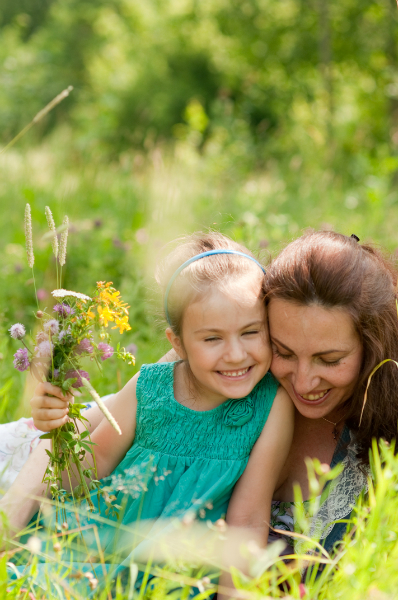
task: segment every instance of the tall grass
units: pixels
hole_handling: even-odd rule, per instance
[[[129,304],[132,329],[124,343],[136,345],[137,368],[110,363],[101,379],[94,369],[90,374],[94,387],[104,394],[113,391],[125,383],[143,363],[156,361],[167,349],[162,330],[163,324],[152,276],[155,263],[163,244],[179,235],[206,228],[220,229],[264,256],[274,253],[308,226],[331,228],[382,244],[395,252],[398,212],[394,209],[396,194],[390,183],[391,169],[387,160],[379,164],[367,163],[357,184],[346,185],[343,178],[315,164],[304,165],[293,156],[279,163],[271,162],[259,171],[248,171],[233,158],[221,153],[201,155],[186,143],[171,149],[159,147],[147,155],[127,153],[109,163],[99,155],[84,155],[68,128],[59,130],[42,145],[22,152],[11,148],[0,160],[0,203],[2,207],[0,259],[1,280],[0,297],[0,418],[3,422],[28,413],[26,401],[32,392],[31,382],[12,368],[12,352],[6,332],[11,323],[31,317],[30,325],[33,330],[35,303],[32,278],[24,258],[23,213],[26,202],[30,203],[36,231],[41,226],[45,232],[44,207],[51,203],[57,222],[67,212],[71,220],[68,260],[63,286],[83,292],[89,291],[97,280],[113,281]],[[316,579],[317,566],[308,572],[305,591],[299,584],[303,562],[299,560],[286,564],[265,554],[258,558],[255,577],[235,576],[236,585],[249,598],[298,598],[306,592],[305,598],[386,600],[396,598],[398,586],[398,463],[392,448],[373,448],[374,486],[370,487],[369,499],[360,501],[351,518],[351,531]],[[131,565],[129,582],[123,578],[93,592],[93,598],[143,599],[150,598],[188,598],[191,585],[200,584],[204,590],[198,598],[206,598],[212,590],[199,563],[186,565],[175,559],[161,568],[151,563],[138,566],[156,576],[150,587],[135,591],[133,584],[136,566]],[[36,575],[38,554],[16,548],[27,568],[28,577],[22,576],[12,590],[7,593],[6,568],[9,554],[0,558],[0,598],[27,597],[20,589],[28,587]],[[35,241],[38,291],[52,288],[52,255],[47,242],[39,236]],[[61,573],[53,581],[55,588],[46,597],[85,597],[78,589],[79,580],[64,579]],[[75,543],[64,535],[60,542],[48,533],[48,548],[42,547],[62,567],[62,556]],[[41,306],[45,307],[50,300],[42,293]],[[61,543],[62,553],[54,549],[56,543]],[[261,565],[271,565],[264,573]]]

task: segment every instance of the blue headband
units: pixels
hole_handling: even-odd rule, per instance
[[[173,283],[176,278],[181,272],[184,269],[192,263],[198,260],[208,256],[220,254],[231,254],[241,256],[249,259],[256,263],[260,267],[264,273],[266,272],[263,266],[253,257],[237,250],[223,249],[213,250],[204,252],[199,254],[192,257],[186,261],[181,265],[177,269],[174,273],[170,279],[165,292],[164,301],[164,306],[166,318],[169,324],[171,325],[171,322],[168,310],[168,298],[171,287]]]

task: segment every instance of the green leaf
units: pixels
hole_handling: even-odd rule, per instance
[[[53,432],[49,432],[49,433],[44,434],[39,437],[39,439],[52,439],[53,437]]]

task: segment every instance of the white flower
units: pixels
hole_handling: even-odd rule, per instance
[[[89,300],[91,300],[91,298],[84,294],[72,291],[62,289],[58,289],[51,292],[53,296],[57,298],[70,297],[74,297],[84,301]]]
[[[32,554],[36,554],[40,552],[42,543],[40,539],[36,536],[31,536],[28,540],[26,545],[28,549]]]

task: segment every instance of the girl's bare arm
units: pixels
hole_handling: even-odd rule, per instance
[[[136,398],[136,383],[139,376],[138,372],[119,393],[109,399],[107,406],[122,429],[122,436],[116,432],[104,416],[101,420],[91,435],[92,441],[97,444],[94,448],[98,473],[100,479],[111,473],[124,456],[131,445],[135,436]],[[17,532],[21,530],[38,510],[40,505],[40,500],[45,494],[47,485],[42,483],[43,476],[48,463],[48,457],[45,450],[51,448],[50,440],[43,440],[30,456],[17,478],[0,502],[0,510],[5,512],[12,531]],[[66,476],[63,484],[65,489],[69,489],[69,483]]]
[[[228,527],[233,529],[233,539],[239,539],[241,543],[253,541],[260,547],[265,547],[267,543],[271,510],[271,502],[282,469],[286,461],[292,440],[294,424],[294,406],[285,390],[280,387],[275,398],[270,414],[259,438],[254,446],[245,470],[236,485],[228,507],[227,518]],[[239,544],[234,543],[232,548],[230,544],[225,561],[227,566],[235,566],[243,571],[247,570],[246,560],[240,557]],[[230,576],[226,573],[220,578],[220,585],[227,587],[232,587]],[[219,595],[220,600],[225,596]]]

